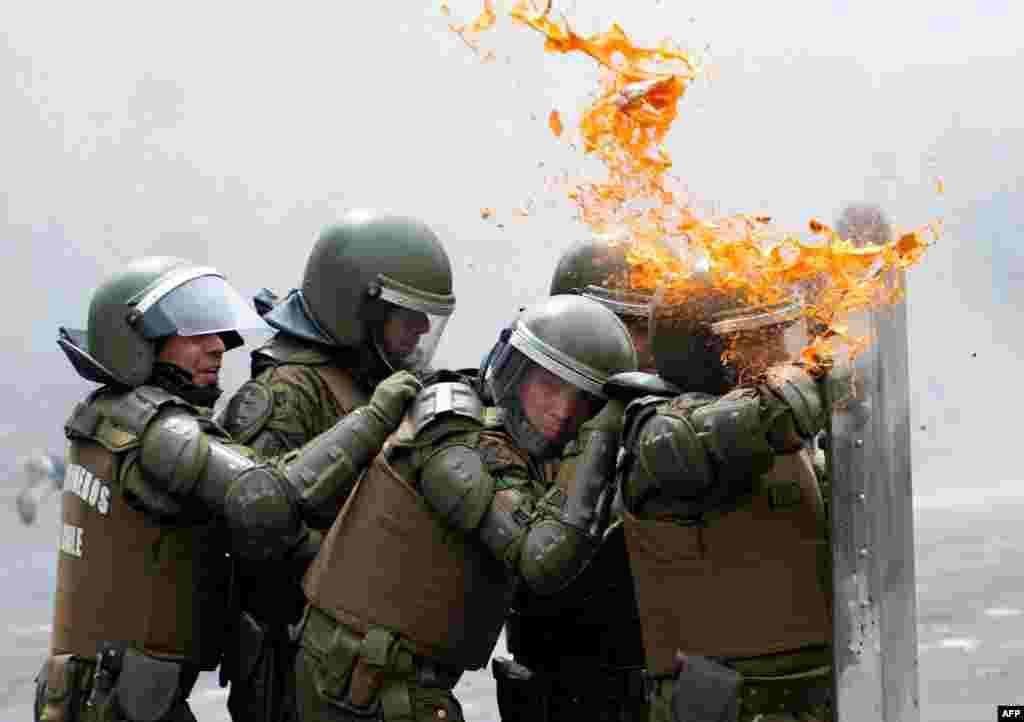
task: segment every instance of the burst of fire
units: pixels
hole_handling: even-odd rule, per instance
[[[701,64],[668,40],[653,49],[636,46],[617,24],[586,39],[574,32],[567,18],[552,19],[550,0],[539,10],[527,0],[518,0],[507,13],[514,21],[544,34],[547,52],[587,54],[603,68],[599,97],[584,111],[578,124],[584,153],[598,156],[607,170],[607,178],[573,184],[567,194],[592,232],[629,245],[630,287],[649,289],[667,285],[682,293],[699,266],[717,289],[742,293],[753,304],[775,304],[799,290],[812,290],[803,311],[818,330],[801,353],[802,361],[817,368],[842,348],[852,355],[863,349],[868,340],[850,335],[845,319],[866,308],[900,300],[902,293],[901,271],[917,263],[927,245],[926,232],[938,237],[938,224],[902,234],[890,242],[857,246],[817,220],[808,225],[817,242],[804,242],[794,234],[781,234],[771,227],[769,217],[756,215],[707,216],[670,188],[667,172],[673,163],[662,142],[678,114],[678,105],[686,89],[702,70]],[[496,25],[497,17],[491,0],[484,0],[484,10],[471,24],[451,26],[476,53],[482,54],[476,36]],[[548,123],[556,136],[562,133],[562,118],[553,110]],[[674,243],[682,252],[673,254],[653,241]]]

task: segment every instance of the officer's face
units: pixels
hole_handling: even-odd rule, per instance
[[[223,341],[217,333],[192,336],[172,336],[165,341],[156,360],[173,364],[192,374],[193,382],[197,387],[216,386],[218,379],[222,357],[226,349]]]
[[[430,329],[430,323],[426,313],[397,306],[389,312],[380,330],[380,344],[387,355],[399,358],[404,358],[410,355],[416,348],[421,336]]]
[[[518,388],[519,400],[525,415],[530,424],[549,441],[558,441],[576,435],[580,426],[595,413],[600,402],[542,367],[531,364]]]

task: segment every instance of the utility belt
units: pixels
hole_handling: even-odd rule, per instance
[[[317,682],[318,692],[350,713],[372,717],[383,707],[387,709],[392,691],[399,697],[398,689],[413,685],[422,688],[452,690],[461,678],[463,670],[438,660],[418,654],[401,637],[386,629],[372,626],[361,634],[347,627],[314,606],[308,604],[300,628],[300,645],[318,660],[323,671]]]
[[[134,649],[128,643],[102,643],[95,658],[66,654],[48,657],[37,677],[36,718],[52,722],[80,722],[83,710],[89,709],[88,719],[104,722],[111,720],[127,720],[131,722],[156,722],[178,718],[178,708],[187,710],[185,702],[199,674],[199,667],[190,663],[156,658]]]
[[[694,656],[685,659],[677,658],[678,667],[675,675],[661,675],[650,679],[651,697],[671,700],[675,721],[687,722],[705,719],[709,713],[710,718],[728,720],[743,714],[798,713],[812,709],[830,707],[832,697],[832,677],[830,664],[792,673],[775,675],[747,674],[742,670],[761,671],[765,666],[757,660],[728,660]]]

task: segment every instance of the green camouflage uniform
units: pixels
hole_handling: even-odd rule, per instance
[[[355,373],[341,365],[345,356],[352,357],[354,352],[315,345],[281,332],[253,354],[254,377],[238,390],[227,406],[220,421],[235,438],[265,457],[275,457],[297,449],[324,432],[352,410],[353,405],[362,405],[374,390],[367,374]],[[323,518],[292,559],[257,563],[236,560],[237,592],[243,608],[238,623],[238,656],[233,670],[224,670],[232,683],[228,704],[233,720],[251,720],[264,715],[273,720],[294,719],[294,660],[297,649],[289,628],[300,620],[305,601],[300,580],[318,550],[322,531],[333,521],[333,512]],[[332,391],[324,372],[333,380],[339,376],[352,381],[351,385]],[[347,491],[338,497],[338,509],[347,497]]]
[[[51,652],[37,680],[36,717],[48,720],[193,720],[186,699],[199,671],[216,667],[222,655],[230,589],[226,551],[242,559],[261,561],[289,558],[308,536],[307,522],[325,506],[336,505],[335,497],[375,450],[364,450],[369,439],[380,448],[420,386],[410,374],[394,374],[368,404],[299,451],[269,463],[261,462],[249,448],[233,443],[225,431],[209,419],[208,410],[221,391],[214,385],[196,386],[192,372],[161,359],[165,340],[198,337],[182,343],[198,364],[219,364],[220,354],[243,344],[238,330],[266,327],[216,270],[174,258],[155,257],[136,260],[105,281],[92,296],[87,331],[61,329],[58,342],[80,376],[101,386],[73,411],[64,428],[69,441],[67,479],[62,499],[62,520]]]
[[[241,387],[226,407],[223,419],[225,429],[269,458],[294,451],[347,417],[368,400],[378,384],[397,367],[423,374],[454,305],[450,264],[440,240],[427,226],[412,218],[366,211],[353,211],[321,231],[308,258],[301,287],[274,304],[263,293],[254,300],[265,308],[264,319],[280,332],[252,355],[252,379]],[[223,674],[232,681],[229,709],[236,720],[275,722],[291,719],[295,713],[293,675],[295,648],[291,627],[299,621],[305,601],[299,582],[320,546],[320,531],[329,528],[352,488],[337,489],[335,505],[320,507],[318,516],[309,522],[319,530],[290,560],[254,564],[240,559],[236,565],[241,602],[236,661]],[[395,320],[404,328],[416,328],[415,349],[389,355],[380,333]],[[368,461],[376,452],[359,455]]]
[[[463,447],[477,451],[495,482],[495,500],[500,499],[524,519],[533,518],[538,504],[551,484],[542,466],[528,458],[497,422],[484,426],[456,419],[439,421],[406,447],[395,447],[392,465],[402,478],[416,479],[425,462],[446,448]],[[441,719],[457,722],[463,719],[461,707],[451,692],[463,672],[460,667],[428,656],[421,646],[398,635],[391,635],[380,653],[382,661],[376,696],[380,704],[379,714],[383,720],[435,721]],[[362,635],[338,623],[328,614],[311,604],[303,632],[297,671],[301,720],[349,720],[338,704],[344,704],[359,652],[369,646]],[[509,572],[514,573],[519,561],[510,551],[510,557],[503,562],[492,559],[486,561],[492,576],[501,580]],[[453,543],[467,544],[459,531],[452,529]],[[500,628],[500,615],[497,627],[493,627],[492,646]]]
[[[506,624],[507,645],[515,661],[497,660],[493,663],[502,722],[532,722],[536,720],[577,718],[605,722],[639,722],[647,719],[644,664],[639,618],[621,526],[615,524],[608,532],[595,559],[568,588],[550,597],[538,597],[520,588]],[[562,254],[553,273],[549,295],[578,294],[601,303],[626,323],[635,344],[641,329],[646,329],[650,295],[628,289],[628,245],[590,237],[571,244]],[[556,480],[567,492],[583,447],[575,440],[566,447]],[[637,345],[640,369],[651,363]]]
[[[556,296],[526,311],[503,336],[482,373],[499,412],[488,419],[475,393],[465,384],[442,381],[423,390],[389,449],[377,457],[331,529],[304,581],[308,606],[297,669],[300,719],[346,722],[362,719],[393,721],[462,720],[461,709],[451,692],[463,671],[486,665],[516,586],[529,587],[533,596],[552,596],[571,582],[596,552],[605,521],[598,522],[597,497],[610,481],[623,408],[611,402],[580,428],[583,461],[568,493],[554,486],[544,461],[558,458],[567,440],[554,440],[535,430],[527,419],[519,389],[520,381],[540,368],[559,379],[561,393],[588,394],[595,414],[607,375],[635,368],[635,353],[623,323],[599,304],[576,296]],[[375,559],[367,560],[350,550],[375,548]]]
[[[801,331],[799,304],[791,299],[771,306],[749,305],[741,293],[697,285],[706,278],[697,274],[694,285],[678,292],[667,291],[651,305],[651,346],[660,376],[688,392],[671,398],[644,397],[627,407],[623,444],[622,486],[627,544],[640,607],[648,669],[652,676],[651,722],[683,722],[702,717],[743,721],[832,720],[832,593],[830,527],[811,445],[831,415],[830,399],[839,397],[848,379],[841,373],[820,377],[800,365],[786,363],[787,349]],[[721,356],[731,341],[735,354],[724,364]],[[738,386],[743,375],[753,380]]]
[[[831,653],[828,629],[831,576],[828,522],[820,482],[764,475],[779,457],[798,455],[802,460],[801,471],[815,478],[810,455],[798,442],[787,404],[774,389],[765,386],[730,393],[721,399],[692,393],[667,402],[641,401],[630,410],[637,415],[650,408],[638,427],[626,430],[628,452],[634,460],[623,483],[626,509],[638,519],[699,528],[699,539],[713,546],[717,528],[755,531],[802,523],[808,531],[800,544],[814,544],[818,554],[793,559],[788,572],[806,587],[815,588],[822,603],[792,610],[794,614],[812,613],[822,618],[818,631],[797,632],[806,640],[820,639],[795,649],[771,649],[769,654],[732,656],[734,637],[717,648],[714,638],[699,650],[689,650],[709,657],[741,674],[738,714],[741,722],[797,720],[830,721]],[[683,471],[685,461],[674,467],[666,465],[668,446],[681,450],[706,419],[723,419],[716,411],[716,405],[727,415],[741,408],[761,413],[749,437],[731,435],[728,459],[720,456],[728,429],[719,437],[701,433],[701,441],[719,471],[700,497],[684,493],[690,481]],[[651,722],[678,722],[673,713],[673,694],[681,694],[675,680],[651,661],[655,676],[652,692]],[[705,639],[696,629],[721,628],[725,638],[738,619],[698,617],[696,612],[677,633],[680,639]],[[715,556],[715,549],[693,552],[712,574],[716,568],[744,579],[743,568],[734,569],[736,553]],[[760,551],[763,541],[747,553],[764,565],[774,561]],[[784,609],[765,619],[766,624],[786,625]],[[631,554],[646,548],[642,541],[653,537],[630,537]],[[735,600],[720,599],[718,606],[724,610],[735,606]],[[666,583],[663,594],[678,596],[682,593]],[[818,429],[803,427],[799,437],[808,438]],[[767,598],[779,596],[779,589],[764,589]],[[693,596],[701,595],[700,581],[694,581]],[[788,587],[791,580],[778,578],[779,585]],[[685,608],[690,600],[686,597],[677,606]],[[735,591],[741,596],[742,584]]]

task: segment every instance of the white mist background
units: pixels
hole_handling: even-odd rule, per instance
[[[5,311],[0,325],[1,449],[13,496],[16,459],[31,448],[60,449],[62,422],[91,385],[76,377],[54,345],[57,325],[82,326],[90,290],[125,259],[159,252],[217,265],[246,294],[267,286],[281,293],[296,285],[317,229],[351,207],[376,206],[420,216],[440,233],[453,260],[458,307],[437,354],[440,364],[475,365],[515,309],[545,293],[559,251],[584,234],[563,197],[543,191],[548,175],[582,167],[578,154],[552,135],[545,119],[554,107],[570,125],[597,86],[590,59],[543,53],[538,34],[504,20],[482,40],[498,54],[494,63],[481,64],[447,28],[436,3],[79,3],[42,1],[6,8],[0,34],[0,191]],[[709,47],[716,75],[688,90],[668,142],[677,175],[723,210],[767,213],[783,225],[803,229],[811,217],[830,223],[847,201],[878,201],[901,229],[943,218],[945,233],[909,276],[912,432],[919,533],[930,524],[978,529],[1021,499],[1018,445],[1024,270],[1021,164],[1024,159],[1024,104],[1016,91],[1024,66],[1019,50],[1024,7],[1014,3],[672,2],[555,2],[575,17],[579,31],[594,32],[616,20],[635,39],[651,46],[666,34],[694,49]],[[10,663],[0,666],[0,701],[25,711],[27,684],[45,648],[55,547],[54,510],[30,530],[17,526],[12,509],[6,527],[10,563],[0,573],[12,590],[4,603],[11,625]],[[1005,700],[970,697],[965,708],[944,703],[933,656],[972,647],[924,639],[922,690],[928,718],[962,719]],[[227,363],[224,384],[230,392],[247,377],[246,353],[235,353]],[[919,570],[954,578],[964,559],[953,555]],[[453,16],[469,20],[480,5],[462,0],[451,2]],[[988,549],[1017,549],[1012,533]],[[1016,571],[993,564],[986,574],[1011,576]],[[525,202],[533,211],[526,219],[512,213]],[[470,715],[486,720],[494,708],[484,706]],[[481,220],[481,207],[496,208],[496,218]],[[946,193],[936,194],[936,177],[944,177]],[[936,548],[954,548],[939,534]]]

